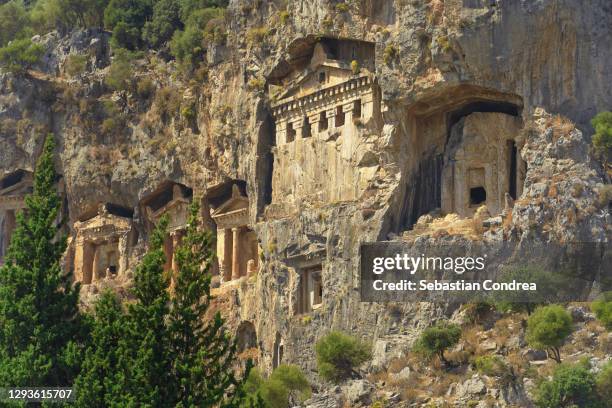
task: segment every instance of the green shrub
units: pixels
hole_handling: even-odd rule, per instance
[[[194,105],[190,105],[182,107],[181,111],[181,115],[185,120],[189,122],[195,119],[196,115],[196,113]]]
[[[0,66],[4,67],[6,70],[15,74],[23,74],[33,65],[37,63],[44,53],[44,49],[41,45],[32,43],[31,39],[23,39],[19,40],[14,40],[4,47],[0,48]]]
[[[596,151],[601,154],[608,155],[612,154],[612,112],[607,111],[605,112],[601,112],[594,117],[591,122],[592,125],[595,130],[592,140],[593,145]]]
[[[75,54],[71,54],[66,59],[64,67],[67,74],[74,77],[79,75],[86,71],[87,63],[87,56]]]
[[[150,98],[155,92],[156,87],[154,82],[149,78],[144,77],[138,80],[136,88],[138,95],[142,98]]]
[[[246,36],[248,43],[253,44],[260,44],[266,39],[269,34],[268,28],[264,26],[261,27],[258,27],[252,28],[248,30]]]
[[[174,32],[178,29],[182,29],[183,25],[180,16],[180,6],[178,0],[158,0],[153,7],[153,15],[151,20],[145,23],[142,32],[143,39],[151,47],[158,47],[172,38]]]
[[[596,384],[594,376],[584,364],[569,365],[563,364],[557,367],[551,380],[546,380],[540,383],[535,392],[535,403],[537,407],[542,408],[578,407],[583,408],[604,408],[596,393]]]
[[[352,336],[340,331],[332,331],[324,336],[316,343],[315,348],[319,375],[323,378],[330,381],[337,382],[353,377],[356,368],[371,358],[371,346]]]
[[[500,357],[496,356],[485,355],[483,356],[479,356],[475,358],[473,363],[476,370],[480,373],[489,376],[495,377],[499,377],[503,381],[509,381],[512,377],[512,372],[510,367]]]
[[[101,130],[103,134],[109,136],[116,135],[120,130],[123,126],[122,122],[117,119],[118,118],[112,117],[111,118],[107,118],[103,121],[101,126]]]
[[[556,305],[540,307],[529,317],[527,324],[526,339],[530,346],[542,350],[547,350],[549,356],[559,363],[561,362],[560,352],[560,348],[572,331],[572,320],[571,316],[562,306]]]
[[[385,63],[385,64],[389,65],[397,55],[398,53],[397,48],[392,44],[388,44],[385,48],[383,52],[383,59]]]
[[[337,3],[335,9],[336,7],[336,11],[340,13],[348,12],[349,11],[349,7],[348,4],[344,3]]]
[[[264,379],[261,374],[257,369],[253,369],[250,373],[245,385],[248,400],[244,407],[250,407],[249,403],[257,401],[258,397],[262,399],[266,407],[275,408],[285,408],[289,406],[291,396],[301,401],[308,399],[311,394],[311,387],[302,371],[297,366],[291,365],[279,365],[272,373],[269,379]]]
[[[105,80],[106,85],[112,89],[117,91],[124,90],[128,90],[131,86],[133,76],[132,63],[134,56],[132,53],[124,49],[120,49],[115,52],[115,56],[112,62]]]
[[[260,92],[264,90],[265,88],[265,80],[258,78],[252,78],[248,81],[247,86],[247,88],[252,91],[256,91]]]
[[[177,31],[175,32],[170,45],[172,55],[181,63],[186,64],[190,67],[197,65],[197,61],[202,59],[204,55],[203,38],[203,32],[197,27],[189,26],[183,31]]]
[[[125,48],[131,50],[137,50],[142,44],[142,35],[141,31],[146,22],[151,20],[153,13],[153,3],[149,0],[111,0],[104,12],[104,23],[107,29],[112,30],[112,42],[115,47]]]
[[[23,38],[26,36],[29,25],[29,16],[22,2],[13,0],[1,5],[0,6],[0,47],[4,46],[14,39]]]
[[[279,12],[279,20],[282,25],[286,25],[289,21],[290,15],[288,11],[284,10]]]
[[[441,362],[447,365],[448,363],[444,355],[445,350],[457,344],[461,337],[461,330],[458,325],[445,323],[439,323],[424,330],[415,345],[414,351],[427,359],[430,359],[436,356],[440,359]]]
[[[591,304],[591,308],[597,318],[605,327],[608,331],[612,331],[612,292],[605,292],[601,298],[595,301]]]
[[[602,369],[597,376],[596,380],[596,384],[599,395],[603,401],[612,402],[612,362],[608,362]]]
[[[354,60],[352,61],[351,62],[351,70],[354,75],[360,74],[359,73],[361,68],[359,62],[355,60]]]

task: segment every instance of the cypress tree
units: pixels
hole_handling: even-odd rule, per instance
[[[175,391],[174,405],[178,407],[203,406],[237,406],[244,397],[242,381],[238,380],[233,372],[236,361],[236,345],[224,330],[224,321],[218,312],[210,319],[205,318],[210,306],[211,265],[214,260],[214,242],[211,234],[198,228],[198,217],[199,207],[194,199],[185,236],[175,255],[178,267],[169,320],[172,360],[172,373]]]
[[[149,249],[135,273],[133,293],[137,301],[128,305],[124,328],[125,332],[124,337],[120,340],[118,350],[121,373],[116,379],[115,386],[118,391],[112,401],[119,406],[149,406],[153,407],[172,406],[169,402],[172,394],[172,384],[169,380],[170,369],[169,340],[167,325],[167,318],[169,311],[168,281],[164,276],[165,257],[163,247],[167,219],[163,219],[152,235]]]
[[[97,408],[103,408],[111,405],[115,395],[120,394],[120,390],[116,388],[123,384],[119,362],[118,346],[123,334],[123,325],[125,321],[121,306],[115,294],[109,290],[103,293],[95,305],[91,336],[91,343],[86,352],[82,370],[75,383],[76,394],[77,398],[76,405],[80,407]]]
[[[17,223],[4,264],[0,269],[0,386],[70,386],[79,370],[81,353],[87,328],[78,310],[79,285],[72,286],[71,277],[63,272],[60,262],[66,248],[66,237],[60,234],[58,220],[60,213],[61,200],[55,188],[57,177],[54,167],[53,159],[55,144],[51,134],[46,139],[42,154],[38,161],[34,178],[33,193],[25,198],[25,210],[17,215]]]

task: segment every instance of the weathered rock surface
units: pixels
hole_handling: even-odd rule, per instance
[[[153,85],[150,94],[128,91],[112,92],[103,84],[112,58],[107,33],[80,30],[62,38],[57,32],[35,39],[47,48],[43,62],[26,78],[0,73],[0,178],[18,169],[32,171],[45,134],[51,130],[59,140],[57,165],[65,187],[70,234],[75,234],[74,223],[104,202],[132,209],[136,237],[128,263],[134,266],[146,248],[147,234],[141,202],[167,180],[190,187],[204,205],[204,213],[215,206],[227,183],[241,183],[249,200],[249,227],[256,232],[261,258],[256,276],[217,288],[218,306],[235,330],[245,321],[255,327],[258,364],[267,371],[281,361],[300,365],[316,383],[315,340],[332,328],[343,329],[375,344],[371,372],[386,370],[390,362],[410,349],[421,330],[439,318],[451,315],[454,309],[442,304],[363,304],[359,297],[359,244],[379,240],[421,240],[432,246],[459,242],[507,240],[526,247],[531,242],[610,241],[610,207],[599,199],[599,187],[611,183],[589,152],[590,118],[612,105],[612,47],[612,5],[606,0],[578,1],[352,1],[348,12],[338,12],[333,1],[311,0],[289,3],[289,24],[274,23],[278,10],[277,2],[265,0],[255,9],[244,8],[239,0],[230,1],[227,43],[208,49],[206,77],[190,81],[182,80],[174,64],[152,54],[134,64],[136,82],[147,79]],[[371,74],[380,92],[380,112],[367,123],[356,123],[351,135],[330,132],[327,138],[298,149],[275,146],[271,96],[266,88],[249,87],[249,79],[259,79],[270,84],[302,66],[320,38],[366,40],[374,50]],[[497,204],[503,214],[482,212],[470,217],[441,213],[441,188],[446,144],[450,128],[469,114],[495,114],[522,127],[515,141],[527,169],[521,195]],[[314,408],[338,407],[347,399],[353,404],[371,402],[372,386],[364,380],[343,387],[325,389],[303,405]],[[322,270],[322,305],[305,315],[295,314],[301,270],[319,265]],[[298,194],[303,186],[295,186],[295,198],[272,190],[273,182],[287,175],[274,166],[273,151],[284,151],[283,169],[309,187],[307,199]],[[456,392],[463,398],[484,398],[488,388],[478,377],[459,384]],[[68,54],[89,54],[86,72],[74,79],[64,73]],[[269,32],[261,42],[249,42],[247,31],[264,26]],[[496,394],[496,400],[521,401],[504,391]],[[83,299],[90,301],[99,289],[89,288]],[[576,320],[589,320],[588,316],[575,311]]]

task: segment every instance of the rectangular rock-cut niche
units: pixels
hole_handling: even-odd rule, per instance
[[[297,290],[296,315],[308,313],[316,309],[322,305],[323,299],[322,264],[317,265],[299,270],[299,280]]]
[[[82,243],[82,273],[81,283],[85,284],[90,284],[97,281],[117,275],[119,268],[120,257],[119,256],[119,243],[116,239],[115,241],[95,243],[96,242],[86,242]]]

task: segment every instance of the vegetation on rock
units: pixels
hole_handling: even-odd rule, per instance
[[[601,322],[608,331],[612,331],[612,292],[605,292],[600,299],[596,300],[592,303],[591,308],[598,320],[602,321]]]
[[[80,368],[80,363],[88,328],[78,309],[79,285],[72,286],[71,276],[63,272],[61,262],[66,246],[66,237],[58,233],[58,220],[60,216],[61,200],[56,191],[57,175],[54,168],[54,139],[51,134],[46,139],[35,173],[33,193],[25,198],[26,209],[17,215],[17,226],[12,237],[5,263],[0,269],[0,356],[0,387],[64,386],[72,383]]]
[[[30,67],[38,62],[44,52],[43,47],[37,44],[32,43],[32,41],[28,39],[20,39],[18,40],[14,40],[4,47],[0,48],[0,66],[3,66],[6,70],[15,74],[24,74]]]
[[[439,323],[424,330],[420,337],[415,345],[414,351],[428,359],[430,359],[436,356],[439,358],[442,363],[448,365],[448,360],[445,358],[444,353],[447,349],[457,344],[461,337],[461,329],[458,325],[445,323]]]
[[[562,364],[555,369],[552,379],[541,382],[536,391],[535,403],[537,407],[542,408],[578,407],[585,408],[603,408],[604,406],[596,392],[596,380],[594,375],[589,371],[589,367],[582,363],[571,365]]]
[[[612,112],[607,111],[605,112],[601,112],[594,117],[591,122],[592,125],[595,130],[592,141],[595,148],[598,153],[606,157],[610,157],[612,154]]]
[[[285,408],[289,406],[291,401],[303,401],[310,397],[311,393],[311,387],[303,373],[297,366],[291,365],[279,365],[272,373],[268,379],[264,379],[260,372],[256,369],[251,370],[245,386],[245,390],[248,396],[247,403],[255,403],[261,399],[265,406],[271,408]]]
[[[546,350],[549,356],[559,363],[561,363],[560,348],[572,331],[572,320],[571,316],[562,306],[556,305],[539,307],[529,318],[527,324],[526,338],[530,346],[542,350]]]
[[[371,347],[355,337],[340,331],[332,331],[317,341],[315,348],[319,375],[325,379],[334,382],[339,382],[357,376],[356,369],[371,357]]]

